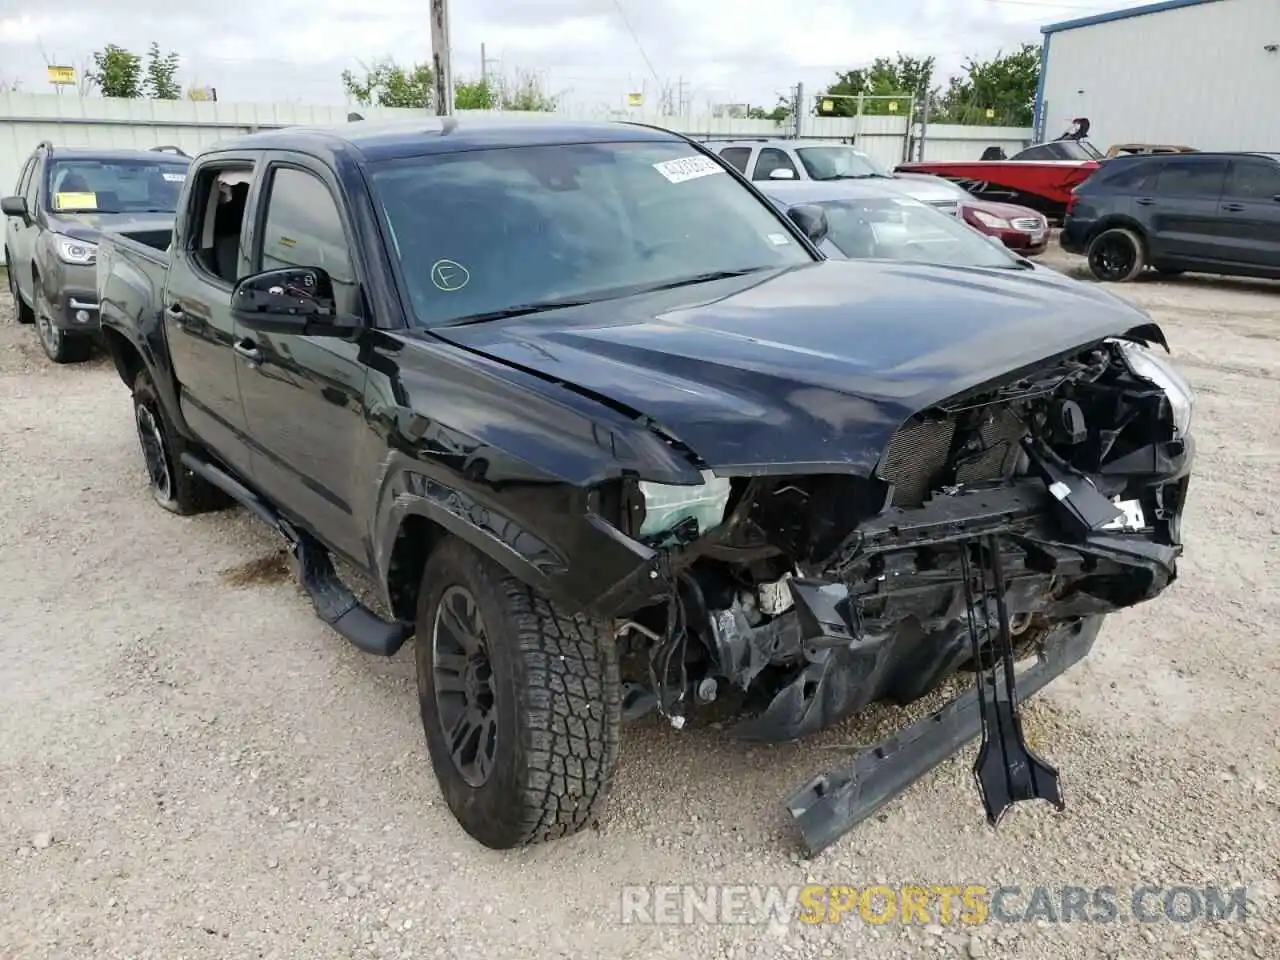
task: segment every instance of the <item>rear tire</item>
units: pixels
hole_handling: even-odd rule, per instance
[[[619,750],[621,719],[621,688],[616,647],[607,624],[583,615],[570,616],[459,539],[446,539],[432,553],[425,566],[418,604],[415,655],[421,715],[431,761],[447,805],[466,832],[488,848],[506,849],[573,834],[597,821],[610,791]]]
[[[44,352],[51,361],[58,364],[71,364],[84,362],[91,356],[93,344],[88,337],[70,335],[56,326],[52,318],[51,310],[38,277],[34,280],[34,305],[33,310],[39,341]]]
[[[34,324],[34,315],[30,307],[26,305],[22,298],[18,287],[13,259],[6,247],[5,254],[6,270],[9,293],[13,301],[15,314],[18,324]]]
[[[180,463],[180,458],[187,445],[173,427],[165,412],[149,373],[145,369],[137,375],[133,387],[135,423],[153,497],[162,508],[179,515],[188,516],[231,506],[232,500],[220,490],[190,471]]]
[[[1116,227],[1101,232],[1090,242],[1087,254],[1090,270],[1097,279],[1104,282],[1130,282],[1142,272],[1146,261],[1145,245],[1138,234],[1127,228]]]

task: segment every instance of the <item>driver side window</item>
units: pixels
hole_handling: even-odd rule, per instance
[[[361,314],[359,289],[339,208],[327,185],[314,174],[296,168],[280,166],[272,170],[265,216],[261,231],[261,249],[254,272],[294,267],[316,267],[324,269],[331,276],[337,309],[341,315],[356,316]]]
[[[756,165],[753,177],[754,181],[769,180],[774,170],[790,170],[793,178],[799,178],[794,164],[786,152],[779,148],[766,148],[761,149]]]

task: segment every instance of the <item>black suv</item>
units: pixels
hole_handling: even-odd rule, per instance
[[[13,196],[4,197],[0,204],[6,221],[3,244],[10,291],[20,322],[36,323],[40,342],[47,356],[57,364],[86,360],[99,325],[96,279],[97,240],[102,229],[152,230],[167,237],[190,160],[178,147],[166,146],[143,150],[120,150],[56,147],[47,141],[41,143],[24,162]]]
[[[1065,251],[1087,255],[1092,273],[1103,281],[1121,282],[1135,279],[1147,265],[1162,273],[1175,274],[1187,271],[1280,279],[1280,153],[1197,153],[1177,155],[1143,155],[1111,159],[1076,189],[1068,206],[1060,241]]]

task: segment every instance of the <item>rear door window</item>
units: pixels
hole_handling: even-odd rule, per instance
[[[1231,161],[1231,171],[1224,194],[1235,199],[1248,200],[1270,200],[1280,197],[1280,164],[1260,158],[1238,158]]]
[[[1218,158],[1171,158],[1166,160],[1156,180],[1155,188],[1162,196],[1177,197],[1191,197],[1216,199],[1221,195],[1228,168],[1227,160]]]
[[[726,147],[720,152],[719,156],[727,163],[745,175],[748,161],[750,157],[751,151],[751,147]]]

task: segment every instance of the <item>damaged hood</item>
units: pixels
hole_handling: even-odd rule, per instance
[[[906,263],[827,261],[783,272],[754,275],[504,320],[434,329],[431,333],[451,343],[592,394],[652,420],[724,475],[781,472],[871,472],[897,429],[911,415],[953,395],[1094,342],[1146,326],[1148,336],[1162,337],[1146,315],[1114,298],[1099,298],[1084,284],[1045,283],[1037,271],[967,269]]]

